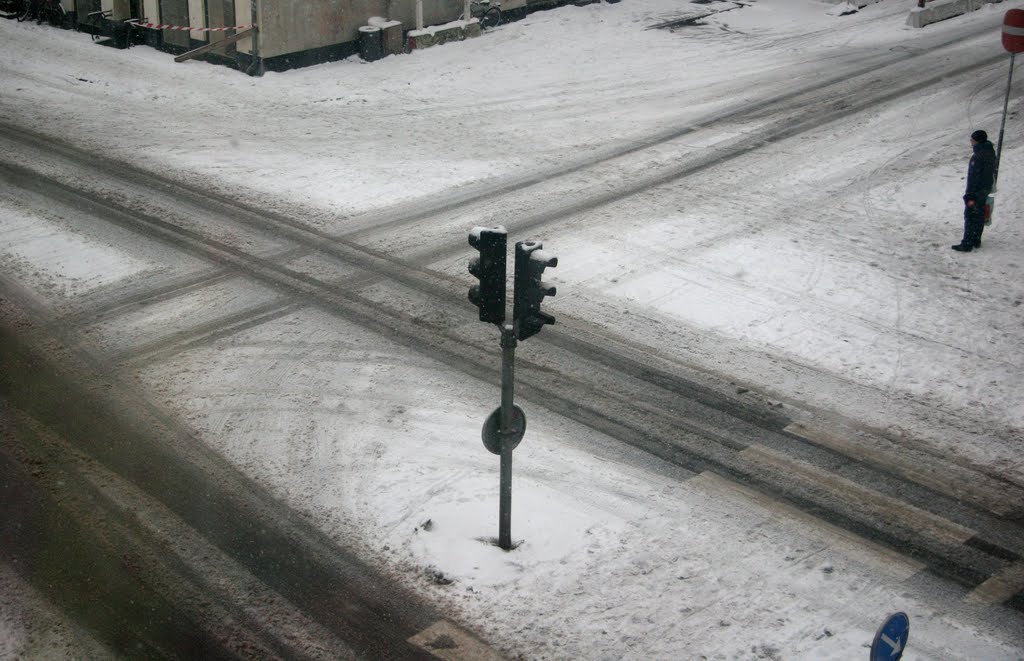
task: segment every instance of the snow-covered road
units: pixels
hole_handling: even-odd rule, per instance
[[[180,65],[145,47],[123,52],[93,47],[87,37],[24,24],[0,23],[0,113],[4,121],[298,218],[313,230],[419,262],[451,243],[453,251],[429,264],[443,276],[465,279],[465,231],[476,224],[506,224],[515,239],[536,238],[561,257],[549,310],[644,351],[664,364],[775,402],[793,419],[827,429],[833,420],[870,430],[899,446],[1023,486],[1022,328],[1020,147],[1019,92],[1012,97],[996,221],[979,253],[958,256],[947,247],[959,239],[959,197],[973,128],[996,133],[1005,75],[997,31],[1008,2],[921,31],[902,26],[911,3],[884,1],[850,17],[829,16],[830,6],[801,0],[762,2],[677,32],[642,29],[679,12],[675,2],[648,0],[541,12],[474,40],[368,64],[352,60],[254,79],[197,62]],[[526,543],[507,556],[478,540],[495,532],[497,465],[479,444],[479,424],[496,403],[496,384],[482,382],[314,309],[296,307],[193,344],[164,342],[169,334],[219,322],[273,301],[274,292],[205,275],[208,265],[67,213],[27,204],[9,189],[0,192],[0,254],[6,274],[56,317],[72,314],[95,350],[129,358],[145,347],[160,349],[130,365],[157,400],[186,419],[203,439],[333,536],[357,541],[367,555],[484,632],[507,654],[538,658],[845,658],[859,655],[888,610],[910,612],[914,640],[905,658],[1020,658],[1020,614],[965,600],[967,593],[919,572],[921,565],[707,473],[684,481],[678,472],[527,400],[531,431],[517,452],[513,533]],[[312,273],[329,265],[315,254],[285,254],[241,226],[218,237],[260,254],[298,260]],[[102,189],[107,183],[39,161],[19,165]],[[6,650],[27,650],[29,625],[11,625]],[[800,117],[831,103],[839,119],[799,126]],[[458,198],[474,202],[402,222]],[[6,141],[4,161],[19,162],[16,143]],[[830,95],[800,96],[831,81]],[[146,305],[116,307],[129,294]],[[350,273],[317,274],[343,282]]]

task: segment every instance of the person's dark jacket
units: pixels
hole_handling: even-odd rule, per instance
[[[995,155],[994,145],[987,140],[974,145],[973,154],[968,167],[967,182],[964,198],[965,202],[972,200],[980,204],[984,204],[994,185]]]

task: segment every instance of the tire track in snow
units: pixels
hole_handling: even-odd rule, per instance
[[[753,117],[778,114],[793,113],[798,117],[808,112],[807,98],[835,86],[841,86],[863,75],[879,76],[889,67],[934,54],[952,46],[962,44],[964,37],[959,36],[913,52],[888,52],[869,56],[849,69],[824,79],[818,79],[811,85],[753,102],[745,99],[724,110],[717,111],[681,127],[671,128],[630,144],[612,149],[575,163],[519,177],[511,177],[499,182],[487,182],[464,193],[450,197],[433,206],[419,201],[353,218],[364,228],[344,232],[343,237],[354,240],[377,234],[397,231],[414,226],[420,221],[492,200],[608,163],[690,136],[705,128],[744,122]],[[644,191],[652,186],[641,183],[619,193],[620,198]],[[857,108],[833,117],[829,121],[838,120],[861,111],[868,104],[860,103]],[[685,171],[667,174],[666,183],[692,173]],[[991,34],[992,28],[978,29],[971,37]],[[754,137],[751,150],[764,146]],[[955,70],[941,74],[940,78],[956,75]],[[987,61],[981,64],[968,65],[965,70],[991,63]],[[921,88],[916,87],[905,92],[911,94]],[[935,84],[934,79],[920,87]],[[515,222],[518,228],[524,227],[523,223]],[[528,230],[534,225],[526,224]]]
[[[902,88],[893,89],[877,78],[878,71],[872,68],[871,75],[875,77],[875,95],[864,93],[857,104],[839,104],[838,109],[832,96],[816,100],[820,107],[816,109],[798,104],[799,110],[796,116],[774,122],[762,135],[742,138],[711,156],[689,159],[658,174],[597,195],[588,195],[585,202],[574,201],[506,222],[520,232],[541,228],[659,186],[676,183],[682,179],[756,151],[767,145],[858,113],[865,109],[946,81],[951,76],[961,75],[1005,58],[999,56],[962,65],[959,69],[918,81]],[[335,236],[278,214],[270,214],[215,194],[197,192],[167,179],[132,170],[123,176],[140,185],[151,185],[154,178],[166,189],[201,206],[205,199],[233,217],[285,236],[290,240],[314,250],[321,250],[345,262],[355,261],[368,271],[364,285],[379,277],[381,265],[390,264],[395,267],[384,270],[385,277],[403,280],[398,272],[416,270],[434,280],[446,280],[454,284],[461,281],[427,270],[425,265],[466,253],[463,241],[446,242],[447,248],[428,244],[404,260],[398,260],[383,251],[367,248],[355,239],[366,238],[362,231]],[[630,148],[612,158],[631,153],[695,131],[693,126]],[[396,231],[398,227],[417,222],[426,216],[422,214],[395,220],[372,229],[375,235],[381,230]],[[95,157],[66,146],[57,146],[55,150],[67,157],[95,161]],[[38,147],[43,146],[38,139],[0,128],[0,134]],[[522,186],[539,184],[544,175],[538,175],[496,193],[517,191]],[[595,163],[589,162],[563,171],[563,176],[583,170]],[[771,100],[760,106],[752,106],[748,112],[758,112],[775,100]],[[828,81],[813,88],[819,90],[832,86],[835,81]],[[857,82],[843,78],[841,84],[856,88]],[[112,174],[125,169],[111,164],[108,169]],[[788,103],[806,92],[783,97]],[[935,341],[914,335],[915,340]]]
[[[528,399],[543,403],[548,409],[624,441],[695,473],[710,471],[766,493],[860,534],[927,560],[930,570],[973,587],[1007,568],[1007,564],[1024,554],[1024,546],[1013,548],[1013,539],[1024,539],[1018,525],[975,507],[984,505],[984,496],[969,508],[960,502],[965,494],[949,495],[916,485],[909,493],[905,476],[890,474],[886,467],[860,461],[845,478],[835,474],[839,491],[821,487],[821,476],[850,464],[850,457],[817,447],[779,429],[785,419],[772,421],[760,413],[664,374],[661,380],[643,366],[592,344],[585,353],[576,338],[566,338],[570,342],[554,355],[541,344],[533,359],[518,361],[519,391]],[[141,214],[106,197],[84,193],[59,182],[43,179],[26,170],[3,166],[9,179],[24,187],[47,192],[51,198],[102,216],[125,228],[289,294],[291,299],[326,310],[477,378],[491,380],[494,374],[492,340],[477,333],[469,337],[446,317],[429,321],[385,306],[372,299],[156,217]],[[909,515],[913,521],[946,521],[947,515],[979,527],[966,539],[979,541],[973,545],[941,534],[924,535],[901,524]],[[419,282],[435,307],[448,308],[451,317],[462,316],[463,307],[434,289],[437,285],[399,272],[408,285]],[[1007,493],[1011,502],[1024,502],[1024,493],[1013,493],[1013,486],[988,479],[993,491]],[[685,393],[695,395],[706,403],[678,396]],[[571,374],[558,366],[574,364]],[[863,497],[847,498],[852,489]],[[588,365],[584,356],[598,361]]]
[[[765,477],[763,469],[736,458],[738,447],[708,445],[707,430],[693,428],[692,416],[669,415],[666,410],[637,407],[636,402],[663,401],[666,393],[651,395],[651,390],[597,398],[588,379],[546,374],[551,369],[523,362],[528,394],[557,411],[590,426],[606,431],[668,460],[696,470],[714,470],[746,484],[752,484],[811,511],[841,520],[851,528],[906,549],[904,531],[872,529],[864,511],[837,515],[837,503],[822,503],[823,495],[808,483],[792,484],[792,476]],[[102,216],[117,216],[117,222],[148,237],[283,290],[311,304],[353,320],[424,353],[436,354],[439,347],[445,347],[441,357],[448,364],[484,379],[493,374],[491,347],[474,346],[462,337],[422,324],[416,317],[384,308],[379,302],[343,290],[230,245],[94,197],[84,196]],[[448,255],[444,248],[428,247],[430,254],[413,260],[398,260],[390,255],[311,230],[288,218],[270,217],[255,209],[247,209],[226,199],[207,196],[214,206],[235,206],[237,214],[258,222],[259,226],[305,240],[328,240],[334,259],[352,262],[371,273],[370,280],[392,280],[419,291],[434,300],[445,299],[452,287],[464,288],[464,282],[438,275],[420,266]],[[591,209],[665,183],[671,183],[701,170],[751,152],[775,140],[783,139],[862,110],[867,105],[830,108],[828,100],[807,122],[796,118],[779,121],[769,138],[745,139],[721,159],[686,164],[611,195],[582,205],[545,211],[528,218],[519,228],[539,227],[562,220],[567,214]],[[660,384],[652,380],[646,384],[677,395],[686,391],[711,407],[759,422],[768,431],[778,428],[755,412],[739,409],[732,403],[669,375]],[[976,570],[957,575],[959,565],[949,566],[945,559],[949,549],[910,547],[936,562],[940,571],[970,582],[978,578]],[[623,356],[591,346],[589,357],[617,372],[628,365]],[[998,563],[976,548],[965,561],[968,567],[998,568]],[[938,82],[936,78],[871,100],[874,105]],[[62,193],[71,203],[84,199],[80,192],[63,186]],[[580,356],[579,349],[568,342],[561,347],[566,354]],[[608,406],[581,408],[580,401],[602,401]],[[966,66],[962,71],[989,64],[985,61]],[[22,169],[20,177],[26,182],[33,174]],[[61,189],[60,183],[50,181],[48,190]],[[394,223],[409,223],[408,217]]]

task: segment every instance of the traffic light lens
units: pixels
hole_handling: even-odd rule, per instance
[[[469,300],[479,308],[479,320],[503,325],[505,318],[507,233],[503,227],[490,228],[476,227],[469,233],[468,243],[479,251],[479,255],[472,258],[468,265],[468,272],[479,280],[479,284],[471,286],[468,295]]]

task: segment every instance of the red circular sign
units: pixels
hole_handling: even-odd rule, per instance
[[[1005,15],[1002,36],[1002,43],[1004,48],[1011,53],[1017,53],[1024,52],[1024,9],[1010,9]]]

